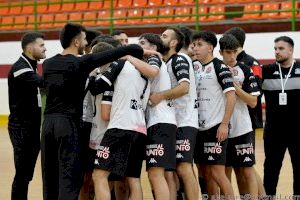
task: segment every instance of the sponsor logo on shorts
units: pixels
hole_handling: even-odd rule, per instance
[[[211,161],[215,160],[211,155],[210,157],[209,155],[208,160]]]
[[[158,162],[153,158],[152,157],[149,161],[150,164],[153,164]]]
[[[218,142],[207,142],[209,143],[204,143],[204,153],[219,154],[223,153],[222,152],[222,147],[220,143]]]
[[[149,156],[163,156],[164,154],[164,149],[163,144],[150,144],[152,145],[147,145],[146,147],[147,151],[146,149],[146,155]]]
[[[247,143],[249,144],[245,144],[235,145],[237,156],[246,155],[250,155],[254,154],[254,150],[253,145],[252,143]]]
[[[251,162],[253,160],[251,158],[247,156],[247,158],[246,156],[243,162]]]
[[[190,143],[188,139],[184,139],[186,140],[177,140],[176,143],[176,150],[181,151],[190,151]]]
[[[109,147],[100,146],[98,150],[97,149],[97,154],[96,154],[98,158],[108,159],[109,158],[110,150],[109,152]]]
[[[181,153],[177,153],[176,156],[176,158],[183,158],[183,155]]]

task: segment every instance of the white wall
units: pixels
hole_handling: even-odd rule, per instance
[[[300,58],[300,47],[296,46],[300,43],[300,32],[280,32],[276,33],[253,33],[247,34],[245,43],[244,48],[248,53],[258,59],[274,59],[274,38],[285,35],[290,37],[294,40],[295,46],[295,50],[294,55],[296,59]],[[19,41],[15,42],[0,42],[0,65],[6,64],[10,64],[14,63],[21,53],[21,45]],[[0,115],[6,115],[9,113],[8,104],[8,100],[7,83],[6,79],[0,79]],[[61,46],[58,40],[49,40],[45,42],[45,44],[47,49],[46,56],[49,57],[61,52],[62,50]],[[129,39],[129,43],[137,43],[137,36]],[[220,56],[218,52],[219,46],[215,50],[215,54],[218,58]],[[218,34],[218,39],[220,36]]]

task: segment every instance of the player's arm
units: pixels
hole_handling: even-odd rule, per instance
[[[241,99],[249,106],[252,108],[255,108],[257,103],[257,98],[261,93],[259,88],[260,88],[257,82],[256,78],[253,73],[252,70],[247,67],[242,67],[241,69],[243,70],[245,78],[242,86],[238,83],[234,83],[236,91],[236,93],[239,97]]]
[[[252,108],[255,108],[257,103],[257,96],[255,96],[246,92],[242,89],[242,86],[238,83],[234,82],[234,88],[235,86],[237,96],[249,106]]]
[[[114,61],[122,57],[127,55],[131,55],[140,58],[142,58],[144,51],[139,45],[133,44],[124,47],[120,47],[102,52],[98,53],[88,54],[82,56],[78,58],[80,62],[80,66],[81,66],[89,72],[93,70],[95,68],[99,66],[101,66]]]
[[[114,62],[110,65],[109,70],[106,71],[102,74],[96,77],[90,77],[89,84],[89,89],[92,95],[94,95],[94,96],[104,92],[105,91],[109,90],[110,86],[111,88],[113,84],[122,70],[125,62],[125,60],[119,60],[115,62]]]
[[[232,75],[228,67],[224,64],[220,64],[220,65],[215,66],[216,76],[217,74],[217,79],[220,85],[221,86],[226,98],[225,107],[225,112],[220,125],[218,128],[216,138],[217,138],[219,142],[223,141],[228,137],[229,127],[230,120],[233,112],[236,100],[236,96],[235,89],[233,84],[233,80]]]
[[[110,115],[112,102],[113,92],[113,87],[111,87],[111,89],[107,91],[106,90],[103,94],[103,97],[101,103],[101,116],[102,120],[107,121],[111,120],[110,119]]]
[[[154,67],[146,62],[143,61],[139,59],[129,55],[127,56],[126,57],[127,61],[128,61],[133,65],[134,65],[137,70],[142,74],[148,78],[153,78],[157,76],[159,72],[159,69],[155,67]]]
[[[184,59],[176,59],[179,61],[175,61],[175,62],[172,67],[173,72],[178,82],[178,85],[171,89],[156,93],[153,93],[149,98],[152,105],[156,105],[162,101],[163,100],[168,99],[166,100],[176,99],[181,97],[185,95],[189,92],[190,83],[189,72],[189,64],[187,60],[182,57]]]

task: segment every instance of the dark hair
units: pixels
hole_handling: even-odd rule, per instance
[[[191,29],[187,27],[183,26],[178,28],[180,29],[179,30],[183,33],[184,37],[184,43],[183,48],[188,48],[191,42],[191,38],[193,34],[194,31]]]
[[[196,32],[192,37],[192,41],[195,41],[201,39],[210,44],[215,48],[217,45],[217,38],[215,33],[211,31],[199,31],[201,32]]]
[[[101,33],[97,31],[93,30],[86,30],[86,34],[87,46],[90,46],[92,41],[98,36],[102,34]]]
[[[234,27],[230,29],[225,32],[224,34],[230,34],[232,35],[238,40],[240,47],[243,47],[245,42],[246,37],[246,33],[245,32],[242,28],[238,27]]]
[[[100,35],[96,37],[91,43],[91,47],[92,47],[98,43],[100,42],[104,42],[110,44],[115,47],[121,46],[121,43],[117,40],[112,37],[113,36],[107,35]]]
[[[273,41],[276,43],[280,41],[283,41],[287,43],[293,48],[294,48],[294,42],[290,37],[286,36],[281,36],[277,38]]]
[[[94,47],[93,45],[92,52],[93,53],[97,53],[102,52],[113,49],[114,47],[110,44],[104,42],[101,42],[97,43]]]
[[[163,42],[158,34],[150,33],[146,33],[142,34],[139,38],[139,40],[144,38],[145,39],[151,44],[156,46],[157,47],[157,51],[161,53],[163,53],[164,45],[163,47]]]
[[[178,42],[175,50],[177,51],[175,52],[179,52],[183,46],[184,44],[184,35],[178,28],[174,27],[168,27],[167,30],[173,30],[175,34],[175,38]]]
[[[82,33],[80,32],[86,32],[86,31],[85,27],[79,24],[71,23],[67,23],[63,28],[60,33],[60,40],[61,44],[64,49],[68,48],[71,44],[72,40],[76,37]]]
[[[119,35],[123,33],[126,34],[124,30],[114,30],[111,34],[111,36]]]
[[[29,33],[25,33],[22,37],[21,42],[21,46],[24,51],[26,47],[26,46],[31,43],[37,41],[35,40],[39,38],[44,39],[44,35],[42,33],[36,32],[27,32]]]
[[[237,50],[240,46],[239,42],[238,41],[233,35],[229,34],[225,34],[220,38],[219,42],[220,48],[221,51],[226,50]]]

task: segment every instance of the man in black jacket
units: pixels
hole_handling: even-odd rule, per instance
[[[45,82],[46,98],[45,119],[43,124],[41,148],[44,200],[77,200],[83,177],[80,143],[82,137],[79,125],[80,119],[82,115],[82,111],[85,83],[90,71],[97,67],[113,61],[125,55],[130,54],[141,58],[143,54],[142,48],[137,45],[130,45],[126,47],[122,47],[95,54],[88,54],[81,56],[87,43],[86,38],[85,28],[78,24],[69,23],[65,25],[60,34],[60,38],[61,44],[64,49],[62,53],[54,56],[46,60],[43,64],[43,77]],[[108,80],[101,79],[101,85],[100,94],[112,83]]]
[[[39,87],[43,86],[42,79],[37,73],[37,61],[44,58],[46,49],[44,45],[44,36],[40,33],[32,32],[24,35],[21,41],[23,52],[19,59],[13,64],[8,76],[9,102],[10,113],[9,118],[8,129],[14,152],[14,160],[16,172],[12,186],[11,200],[26,200],[27,198],[28,187],[29,183],[32,179],[37,158],[40,148],[40,136],[41,114],[41,97]]]

